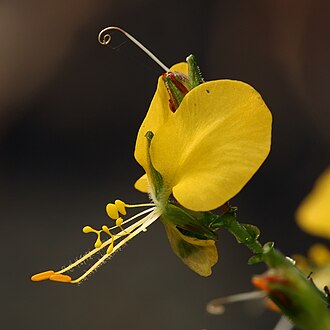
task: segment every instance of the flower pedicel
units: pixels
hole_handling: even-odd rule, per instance
[[[101,44],[108,44],[112,38],[107,32],[115,29],[123,33],[157,62],[166,72],[159,78],[156,91],[147,114],[138,132],[135,149],[135,157],[146,173],[134,184],[137,189],[149,195],[151,202],[143,204],[129,204],[119,200],[106,206],[107,215],[115,221],[114,225],[104,225],[98,230],[85,225],[83,233],[95,233],[97,237],[94,248],[72,264],[58,271],[47,271],[31,276],[33,281],[51,280],[61,282],[78,283],[83,280],[132,238],[144,231],[159,218],[163,223],[171,246],[176,255],[189,267],[202,276],[210,276],[212,266],[217,262],[218,256],[215,244],[218,229],[222,226],[221,221],[227,214],[235,212],[234,208],[229,207],[228,201],[240,191],[256,172],[270,152],[272,115],[261,97],[252,87],[240,81],[224,80],[204,82],[194,57],[190,55],[187,59],[187,63],[179,63],[169,69],[133,37],[118,27],[110,27],[100,31],[99,40]],[[100,258],[86,271],[74,280],[67,274],[99,252],[103,252]],[[131,208],[142,209],[135,215],[125,220],[126,210]],[[220,207],[221,213],[217,215],[209,212]],[[107,240],[102,241],[101,235],[108,236]]]

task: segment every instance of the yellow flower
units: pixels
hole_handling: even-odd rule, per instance
[[[175,113],[171,113],[168,108],[168,96],[161,78],[158,83],[158,87],[148,113],[139,131],[136,144],[135,157],[148,174],[146,131],[150,131],[154,133],[150,148],[151,163],[164,179],[164,199],[168,198],[171,192],[181,205],[191,210],[204,211],[215,209],[226,202],[240,191],[258,169],[269,153],[271,129],[271,115],[260,95],[251,87],[243,82],[227,80],[212,81],[200,85],[188,93]],[[186,64],[179,64],[171,69],[186,72],[187,68]],[[148,186],[142,186],[140,180],[135,186],[145,192]],[[151,186],[151,182],[144,177],[143,181]]]
[[[330,168],[328,168],[317,181],[312,191],[305,199],[299,207],[296,213],[297,224],[305,231],[310,234],[330,239]],[[318,243],[310,247],[308,254],[308,258],[298,255],[293,258],[297,261],[297,265],[304,273],[309,274],[312,272],[312,278],[315,284],[322,290],[326,286],[330,286],[330,252],[329,248],[322,244]]]
[[[317,287],[321,290],[326,286],[330,287],[330,251],[324,244],[316,243],[309,248],[308,252],[306,257],[302,255],[293,255],[292,258],[296,261],[296,265],[306,276],[310,276]]]
[[[113,204],[108,204],[106,213],[117,222],[112,228],[103,225],[102,230],[96,230],[88,226],[84,228],[84,233],[93,232],[97,234],[95,249],[73,264],[58,272],[49,271],[35,275],[32,279],[37,280],[49,279],[57,281],[76,283],[83,279],[100,265],[121,246],[160,218],[165,227],[172,249],[189,267],[201,275],[206,276],[211,275],[211,267],[216,263],[218,258],[215,246],[216,234],[208,225],[209,211],[220,207],[239,192],[259,168],[269,153],[271,138],[271,114],[259,94],[250,86],[242,82],[229,80],[220,80],[203,83],[193,88],[188,88],[186,94],[175,109],[169,106],[169,93],[165,86],[163,77],[159,77],[156,91],[148,112],[138,132],[134,157],[147,173],[136,182],[135,188],[150,195],[152,203],[137,205],[130,205],[118,200]],[[65,273],[106,247],[107,251],[94,265],[76,280],[73,280]],[[179,71],[179,76],[189,84],[188,66],[185,62],[171,67],[171,72]],[[125,221],[119,215],[126,215],[126,208],[150,207]],[[123,228],[128,222],[143,217],[131,226]],[[111,237],[103,243],[99,235],[105,234]],[[114,230],[120,230],[115,235]]]
[[[307,196],[298,209],[296,215],[297,221],[299,226],[305,231],[311,234],[329,239],[330,239],[330,168],[328,168],[321,176],[317,181],[311,193]]]

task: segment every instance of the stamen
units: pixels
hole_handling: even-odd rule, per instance
[[[112,219],[116,220],[119,216],[118,210],[116,205],[112,203],[110,203],[106,205],[106,211],[109,217]]]
[[[121,227],[123,223],[123,218],[119,217],[116,221],[116,226]]]
[[[106,241],[98,248],[96,248],[92,250],[87,253],[82,257],[73,263],[61,270],[56,272],[57,274],[64,273],[74,268],[85,261],[93,256],[93,255],[101,250],[113,242],[122,237],[118,234],[114,235],[113,239],[111,238]],[[139,226],[143,223],[143,219],[142,219],[133,224],[127,228],[125,230],[129,232],[133,230]],[[110,230],[118,227],[116,226],[112,228],[110,228]]]
[[[243,301],[249,300],[260,299],[266,297],[266,293],[265,293],[261,291],[251,291],[253,292],[242,293],[229,296],[215,299],[210,301],[207,305],[206,308],[207,312],[214,315],[220,315],[224,313],[225,311],[225,304]]]
[[[126,215],[127,211],[126,213],[126,205],[123,201],[119,200],[116,200],[115,203],[115,205],[120,214],[125,215]]]
[[[124,30],[120,28],[115,26],[111,26],[104,29],[99,33],[98,38],[99,43],[103,45],[108,45],[110,42],[112,37],[111,36],[108,32],[111,30],[116,30],[121,32],[122,33],[136,45],[143,51],[152,59],[164,70],[167,72],[170,72],[170,69],[165,65],[150,51],[144,46],[136,39],[134,37]]]
[[[117,220],[119,217],[119,213],[123,215],[125,215],[127,214],[126,209],[127,208],[148,207],[146,206],[155,206],[155,204],[154,203],[134,204],[127,204],[124,202],[120,200],[116,200],[114,204],[112,203],[107,204],[106,207],[106,211],[108,215],[111,219]]]
[[[294,328],[293,324],[292,324],[288,318],[283,315],[278,322],[273,330],[290,330]]]
[[[101,237],[100,239],[100,235],[102,231],[103,230],[96,230],[89,226],[85,226],[83,229],[83,233],[89,233],[93,232],[93,233],[97,234],[97,239],[94,245],[96,247],[94,248],[99,248],[102,244]]]
[[[106,249],[106,254],[109,255],[113,252],[114,244],[114,239],[112,239],[112,240],[107,250]]]
[[[114,241],[114,235],[112,234],[107,226],[103,225],[102,228],[103,231],[110,236],[112,241],[111,242],[106,252],[108,254],[109,254],[113,251]],[[119,219],[121,219],[120,217]],[[117,221],[116,222],[117,224]]]
[[[55,274],[56,273],[52,270],[47,271],[43,272],[33,275],[31,278],[32,281],[41,281],[49,279],[51,276]]]
[[[54,272],[53,270],[37,274],[30,278],[34,281],[40,281],[49,279],[53,281],[62,282],[78,283],[99,267],[102,263],[131,239],[143,231],[156,220],[158,219],[162,212],[154,206],[135,215],[125,221],[121,218],[117,218],[116,223],[118,224],[110,228],[104,224],[101,230],[96,230],[89,226],[85,226],[83,229],[84,234],[92,232],[97,234],[98,238],[95,244],[95,249],[87,253],[78,260],[61,270]],[[63,274],[73,269],[91,257],[96,253],[107,247],[106,253],[83,274],[78,278],[73,281],[70,276]],[[126,228],[124,230],[121,226],[127,223],[146,214],[149,213],[149,214]],[[109,239],[102,243],[100,237],[102,231],[111,237]],[[115,234],[110,233],[112,229],[118,229],[119,228],[122,230]],[[120,239],[122,240],[117,245],[113,244]],[[141,207],[141,204],[136,206],[137,207]],[[155,205],[153,204],[144,204],[147,205]]]
[[[152,203],[145,203],[143,204],[125,204],[126,208],[132,208],[145,207],[152,206],[156,206],[156,204]]]
[[[103,231],[110,236],[113,236],[110,231],[108,227],[105,225],[103,225],[102,228]]]
[[[132,232],[115,246],[113,248],[111,252],[104,255],[91,267],[82,275],[77,279],[76,280],[72,280],[71,283],[77,283],[81,281],[100,266],[109,256],[115,252],[130,240],[137,235],[143,231],[155,221],[159,218],[160,214],[161,214],[159,210],[155,212],[150,214],[143,219],[139,221],[138,220],[139,225],[137,229]],[[136,225],[138,223],[134,223],[131,227]],[[114,238],[115,241],[117,235]],[[104,242],[103,245],[105,244]]]
[[[51,278],[48,278],[52,281],[67,283],[71,282],[72,280],[70,276],[61,274],[55,274],[49,277]]]
[[[65,268],[61,270],[56,272],[57,273],[64,273],[74,268],[83,262],[88,259],[108,245],[112,243],[112,239],[110,239],[106,241],[98,248],[96,248],[91,251],[87,253],[82,257],[70,265]],[[125,224],[147,213],[153,212],[152,211],[156,208],[152,208],[145,210],[137,214],[123,222],[123,224]],[[126,232],[130,232],[141,225],[143,223],[144,219],[142,219],[133,224],[125,229]],[[115,241],[121,237],[118,234],[114,236],[113,241]],[[112,226],[114,227],[108,228],[110,230],[117,228],[117,226]]]
[[[156,207],[152,207],[152,208],[147,209],[139,213],[124,221],[122,224],[123,225],[137,218],[138,218],[143,215],[151,212],[156,209],[154,208]],[[111,230],[117,228],[117,226],[112,226],[114,227],[108,228]],[[142,205],[144,204],[139,204]],[[145,205],[147,205],[146,203]]]

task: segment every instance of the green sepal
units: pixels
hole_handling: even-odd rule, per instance
[[[163,190],[163,179],[161,175],[153,166],[151,161],[150,152],[150,147],[151,141],[154,135],[153,132],[149,131],[145,134],[145,138],[146,137],[148,142],[147,147],[147,157],[148,165],[150,173],[151,180],[155,191],[156,198],[159,198]]]
[[[208,224],[212,217],[212,214],[208,212],[196,212],[188,210],[180,206],[177,206],[168,202],[163,213],[165,217],[162,217],[163,221],[175,226],[183,235],[199,239],[200,240],[217,240],[217,235],[215,231],[209,228]]]
[[[249,258],[248,263],[248,265],[253,265],[264,261],[264,259],[263,254],[256,254]]]
[[[204,82],[204,80],[202,76],[201,71],[197,63],[196,57],[192,54],[186,58],[186,62],[188,63],[188,72],[191,88],[192,89]]]

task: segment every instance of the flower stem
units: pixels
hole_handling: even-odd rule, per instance
[[[241,224],[237,220],[234,212],[231,211],[221,216],[220,215],[221,221],[221,226],[227,229],[231,234],[235,236],[236,240],[240,243],[246,245],[253,253],[258,254],[263,253],[263,248],[258,239],[260,233],[257,227],[250,225]]]

